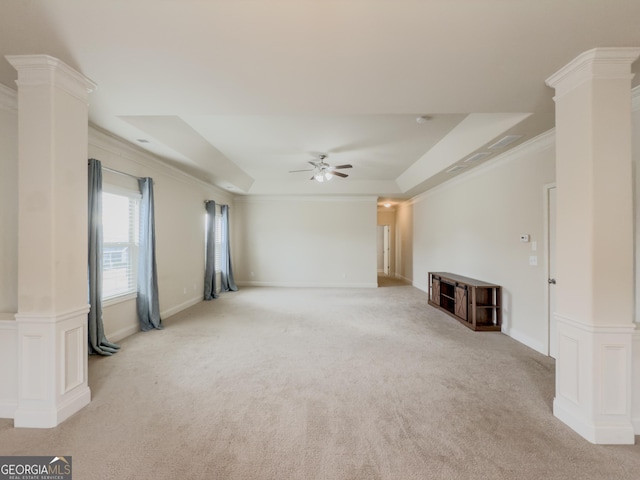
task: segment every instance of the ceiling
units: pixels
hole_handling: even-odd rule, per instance
[[[553,91],[544,80],[584,51],[597,47],[640,46],[640,0],[245,0],[0,0],[0,83],[15,88],[16,72],[3,57],[7,55],[46,54],[59,58],[95,82],[99,88],[90,95],[90,123],[161,156],[167,163],[236,194],[305,194],[376,195],[380,200],[409,198],[554,127]],[[310,181],[311,172],[287,173],[307,168],[319,153],[327,153],[330,165],[350,163],[349,178],[321,183]],[[516,142],[502,149],[486,149],[506,135],[518,135]],[[479,150],[492,153],[477,162],[464,162]],[[465,167],[448,173],[455,164]]]

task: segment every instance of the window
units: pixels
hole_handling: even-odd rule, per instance
[[[221,272],[222,264],[221,266],[222,252],[222,218],[220,205],[216,204],[215,206],[214,227],[214,249],[215,257],[214,261],[215,279],[215,293],[220,293],[221,283]],[[208,232],[209,215],[205,215],[205,232]],[[208,240],[205,233],[205,259],[207,256],[207,244]]]
[[[102,299],[108,299],[136,292],[137,272],[137,260],[139,240],[139,214],[140,194],[112,188],[105,185],[102,196],[103,222],[103,284]]]
[[[216,273],[219,273],[221,270],[221,263],[222,241],[222,220],[221,209],[220,205],[216,204],[215,207],[214,242],[215,256],[214,268]],[[205,232],[209,231],[208,230],[208,225],[209,219],[208,215],[205,215]],[[206,258],[207,239],[205,237],[205,256]]]

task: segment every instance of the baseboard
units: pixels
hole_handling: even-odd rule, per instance
[[[161,317],[163,320],[168,318],[182,311],[203,301],[203,297],[204,296],[200,295],[178,305],[161,312]]]
[[[547,346],[540,342],[532,338],[527,335],[522,333],[517,330],[512,328],[508,329],[503,326],[502,333],[506,334],[513,339],[538,352],[544,355],[548,355]]]
[[[69,393],[58,409],[58,424],[61,423],[86,406],[91,402],[91,392],[88,386],[77,387],[77,390]]]
[[[267,287],[290,288],[378,288],[377,281],[374,283],[316,283],[298,282],[294,283],[290,282],[270,282],[248,281],[236,281],[236,284],[241,287]]]
[[[413,281],[412,279],[396,273],[396,274],[393,275],[395,278],[400,279],[412,285],[413,285]]]
[[[576,414],[577,410],[576,406],[572,404],[567,404],[566,400],[556,397],[553,402],[553,414],[585,439],[594,444],[605,445],[635,445],[635,440],[634,427],[630,424],[615,424],[597,425],[583,418]]]
[[[631,420],[635,435],[640,435],[640,417],[636,418],[632,418]]]
[[[58,406],[52,406],[44,408],[20,408],[16,409],[14,417],[14,428],[54,428],[90,403],[91,399],[91,394],[88,386],[77,388],[74,392],[69,394],[62,404]]]
[[[413,286],[426,293],[429,293],[429,284],[427,283],[424,284],[419,282],[417,283],[413,283]]]
[[[140,326],[136,321],[136,324],[126,327],[117,331],[113,333],[108,336],[108,340],[111,342],[116,343],[123,339],[136,333],[140,331]]]

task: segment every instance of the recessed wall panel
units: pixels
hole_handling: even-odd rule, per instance
[[[602,377],[602,413],[607,414],[622,415],[627,412],[627,377],[626,348],[621,345],[604,345],[602,352],[602,367],[601,371]]]
[[[569,400],[579,404],[579,348],[578,341],[565,335],[561,334],[559,340],[559,360],[557,366],[557,371],[558,379],[557,386],[559,390],[558,393]]]
[[[65,393],[82,384],[84,379],[83,358],[82,360],[83,352],[83,327],[78,327],[64,332],[64,353],[65,363],[64,368],[63,391]]]
[[[43,363],[44,359],[45,340],[43,336],[35,335],[23,335],[22,340],[21,359],[23,363],[23,367],[20,372],[21,376],[21,398],[27,400],[40,400],[44,399],[45,395],[44,389],[47,382],[44,376],[46,369]]]

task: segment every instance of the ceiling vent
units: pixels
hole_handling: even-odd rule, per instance
[[[466,168],[465,166],[461,165],[456,165],[446,170],[446,173],[450,173],[458,171],[463,169]]]
[[[464,161],[465,163],[469,163],[479,161],[479,160],[488,156],[492,155],[492,153],[488,152],[479,152],[474,154],[465,160]]]
[[[505,147],[516,141],[522,137],[524,135],[507,135],[493,144],[486,148],[491,149],[500,149]]]

